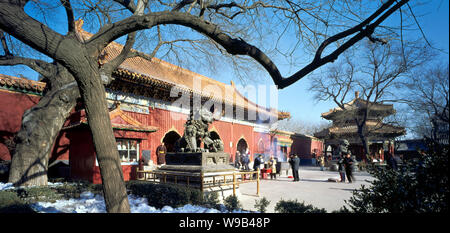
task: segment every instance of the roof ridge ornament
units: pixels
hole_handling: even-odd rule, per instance
[[[84,20],[81,18],[77,20],[76,19],[75,24],[76,30],[79,31],[83,30],[82,27],[84,23]]]

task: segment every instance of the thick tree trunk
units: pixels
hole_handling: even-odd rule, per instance
[[[73,76],[69,74],[65,68],[58,66],[55,76],[51,78],[44,96],[40,99],[39,103],[28,110],[23,114],[21,128],[15,138],[16,147],[12,157],[9,179],[10,182],[18,186],[43,185],[47,185],[47,176],[49,156],[52,148],[63,124],[76,103],[76,98],[79,97],[79,91]]]
[[[365,124],[361,125],[358,125],[358,135],[360,138],[363,148],[364,155],[367,162],[371,162],[370,156],[369,153],[370,153],[368,141],[366,136],[364,128],[365,128]]]
[[[123,174],[116,143],[109,116],[109,112],[107,107],[106,92],[97,69],[94,68],[86,72],[86,68],[77,74],[80,91],[84,101],[89,125],[92,133],[95,150],[100,170],[103,186],[103,191],[105,200],[106,208],[109,213],[128,213],[130,210]]]
[[[99,76],[95,76],[96,72],[82,72],[79,89],[73,77],[66,71],[57,74],[57,78],[51,82],[50,88],[36,106],[25,112],[22,121],[22,127],[16,138],[17,145],[12,160],[9,181],[17,185],[47,185],[47,172],[49,156],[53,144],[65,120],[72,110],[81,91],[84,101],[89,124],[92,133],[95,150],[101,174],[106,207],[108,212],[129,212],[130,210],[121,166],[115,140],[110,121],[105,94],[105,90]]]

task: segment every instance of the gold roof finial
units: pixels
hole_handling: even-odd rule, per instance
[[[82,27],[84,23],[83,19],[79,18],[81,19],[76,20],[75,22],[75,26],[77,31],[81,31],[82,29]]]

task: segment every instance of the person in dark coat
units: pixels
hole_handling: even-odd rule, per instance
[[[244,168],[242,168],[246,171],[249,171],[250,170],[249,166],[250,158],[249,160],[249,155],[245,153],[241,156],[242,158],[242,163]]]
[[[388,167],[394,170],[398,169],[397,168],[397,164],[398,165],[396,160],[392,154],[388,151],[386,153],[386,160]]]
[[[293,174],[294,180],[294,182],[298,182],[299,180],[299,176],[298,169],[299,171],[300,160],[297,155],[291,155],[291,159],[290,157],[289,162],[291,166]]]
[[[262,155],[258,155],[255,159],[254,161],[253,168],[255,171],[259,169],[260,169]]]
[[[353,174],[355,160],[352,158],[350,153],[348,152],[347,151],[346,156],[344,159],[345,171],[348,182],[351,183],[355,180]]]
[[[340,179],[341,178],[340,182],[345,182],[345,171],[344,156],[341,156],[337,162],[338,166],[338,171],[340,175]]]
[[[260,166],[262,162],[261,157],[262,159],[262,155],[258,155],[254,160],[254,162],[253,167],[254,171],[258,171],[260,168]]]
[[[242,161],[241,155],[239,151],[236,151],[235,160],[235,167],[238,169],[240,169],[242,164],[241,160]]]

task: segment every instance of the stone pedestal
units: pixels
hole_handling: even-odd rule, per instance
[[[237,169],[229,164],[230,155],[224,152],[197,152],[193,153],[185,152],[180,152],[176,153],[168,153],[166,156],[166,166],[165,164],[155,171],[162,172],[157,178],[164,179],[169,183],[188,184],[192,187],[203,187],[204,193],[217,192],[222,199],[233,193],[233,177],[229,175],[225,177],[222,175],[231,174],[237,171]],[[213,183],[219,184],[220,183],[224,185],[211,187]],[[174,176],[178,176],[176,182]],[[162,174],[167,174],[164,178]],[[203,185],[201,181],[203,175]],[[238,191],[238,185],[235,190]],[[187,180],[189,176],[189,181]]]
[[[166,164],[157,170],[164,171],[195,173],[204,173],[227,172],[231,172],[236,169],[228,163],[230,163],[229,159],[230,157],[228,153],[222,152],[196,152],[192,153],[186,152],[180,152],[176,153],[167,153],[166,158]]]

